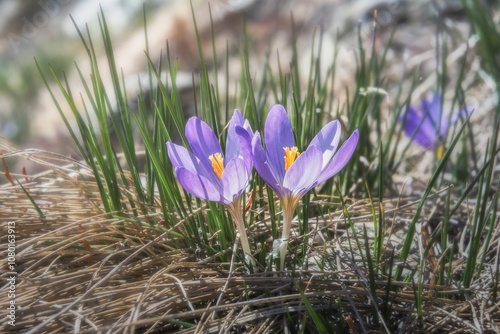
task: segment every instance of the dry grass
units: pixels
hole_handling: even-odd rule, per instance
[[[75,161],[41,151],[22,151],[3,141],[2,150],[5,157],[17,156],[26,158],[49,167],[51,171],[38,175],[25,185],[45,216],[41,218],[19,186],[4,185],[0,189],[0,222],[4,231],[8,221],[15,221],[18,235],[17,246],[18,285],[16,291],[18,310],[15,330],[23,330],[35,333],[78,332],[107,332],[112,333],[147,332],[219,333],[244,331],[250,333],[281,332],[291,318],[298,324],[307,312],[304,296],[315,310],[324,310],[334,322],[345,320],[344,330],[349,331],[350,318],[359,320],[356,331],[364,332],[373,328],[371,300],[376,302],[376,313],[386,312],[383,304],[389,299],[393,319],[408,331],[418,331],[415,303],[414,282],[392,282],[392,289],[386,290],[387,280],[377,281],[376,293],[371,292],[368,281],[368,272],[355,248],[352,230],[348,229],[341,211],[332,206],[329,220],[311,220],[311,241],[308,247],[308,264],[291,272],[261,272],[250,275],[234,255],[230,263],[222,263],[214,258],[199,258],[196,250],[183,246],[182,240],[172,239],[161,225],[160,216],[151,215],[137,219],[108,219],[101,211],[100,199],[97,187],[86,168]],[[422,273],[429,283],[423,286],[423,322],[427,332],[466,333],[497,331],[500,315],[490,296],[493,268],[498,266],[499,230],[495,230],[487,269],[474,286],[467,290],[434,285],[438,262],[447,259],[422,255],[428,240],[425,233],[440,220],[439,200],[446,192],[435,193],[438,205],[429,205],[422,216],[429,219],[420,223],[423,233],[417,233],[412,263],[407,264],[409,270],[419,261],[423,262]],[[415,198],[397,198],[383,202],[386,230],[386,253],[397,251],[417,203]],[[359,235],[365,226],[369,235],[374,226],[369,202],[350,200],[349,212]],[[249,236],[266,233],[269,221],[263,220],[250,227]],[[465,206],[457,215],[456,230],[463,229],[467,223],[468,211]],[[465,260],[459,255],[452,268],[459,274]],[[5,244],[2,238],[1,267],[6,268]],[[309,317],[304,324],[305,332],[316,332]],[[7,305],[8,301],[4,286],[0,295],[0,305]],[[3,333],[13,328],[3,321],[0,329]],[[317,262],[325,260],[325,269],[320,271]],[[326,231],[335,236],[332,240],[326,239]],[[182,233],[182,221],[174,229]],[[379,331],[386,332],[383,322]]]

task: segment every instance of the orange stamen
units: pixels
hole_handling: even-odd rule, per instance
[[[297,147],[291,147],[293,148],[285,147],[284,146],[285,154],[287,155],[284,156],[285,162],[285,170],[286,172],[293,163],[298,156],[300,156],[300,154],[298,151]]]
[[[223,159],[221,154],[220,153],[216,153],[216,154],[209,156],[210,161],[211,159],[212,165],[212,166],[215,172],[219,179],[220,181],[222,173],[224,170]]]

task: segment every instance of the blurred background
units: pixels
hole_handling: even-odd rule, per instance
[[[287,0],[214,0],[210,2],[193,0],[192,2],[203,45],[206,47],[205,58],[212,59],[212,37],[210,23],[210,12],[214,21],[215,41],[219,54],[218,67],[210,70],[225,72],[225,52],[227,44],[229,76],[236,88],[241,72],[240,52],[242,48],[244,21],[251,43],[251,72],[257,76],[263,71],[259,66],[269,52],[273,70],[277,70],[277,56],[279,52],[282,70],[289,73],[292,34],[291,12],[295,23],[301,67],[304,71],[303,79],[307,80],[314,31],[321,36],[323,65],[328,66],[337,49],[338,55],[334,88],[339,109],[345,104],[346,90],[353,90],[358,46],[357,33],[360,28],[363,46],[367,51],[372,48],[374,21],[377,27],[377,36],[374,46],[379,52],[384,50],[397,26],[387,58],[389,64],[384,81],[389,106],[401,79],[404,63],[406,67],[405,77],[411,78],[416,68],[421,69],[415,99],[428,94],[436,85],[432,75],[436,67],[436,32],[444,33],[451,50],[449,54],[450,82],[454,80],[453,67],[465,52],[467,43],[472,49],[467,70],[474,72],[464,83],[466,103],[470,105],[481,103],[481,112],[486,115],[496,104],[495,81],[481,70],[479,61],[474,58],[474,41],[464,8],[459,0],[388,1],[384,0],[313,0],[309,1]],[[186,106],[192,98],[192,73],[196,74],[200,66],[189,0],[147,0],[143,2],[128,0],[89,1],[71,0],[0,0],[0,135],[22,147],[44,149],[66,155],[77,154],[72,141],[35,65],[35,57],[48,79],[52,77],[48,64],[52,66],[59,77],[65,74],[74,94],[85,94],[75,66],[76,62],[87,81],[90,75],[89,62],[75,25],[85,34],[89,31],[103,64],[102,69],[107,70],[106,58],[100,35],[98,16],[101,6],[111,31],[117,66],[123,70],[129,98],[137,96],[140,85],[147,85],[146,80],[140,80],[147,67],[144,38],[143,3],[146,13],[150,53],[157,62],[161,51],[165,53],[167,40],[171,56],[179,61],[178,87],[186,90]],[[72,119],[71,112],[58,95],[63,111]],[[49,83],[55,93],[60,93],[53,78]]]

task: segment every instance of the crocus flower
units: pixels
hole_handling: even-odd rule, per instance
[[[304,152],[300,153],[294,143],[294,137],[290,120],[284,107],[280,105],[275,105],[268,114],[265,125],[265,137],[266,151],[262,146],[260,134],[256,132],[252,140],[252,150],[255,168],[264,181],[272,188],[280,200],[283,212],[283,228],[279,248],[281,260],[281,269],[283,267],[293,214],[301,198],[314,187],[326,181],[338,173],[347,163],[351,157],[357,145],[359,133],[356,129],[347,141],[341,147],[337,152],[341,134],[341,126],[338,120],[327,123],[314,138]],[[244,129],[237,128],[237,131],[244,133]]]
[[[472,108],[466,108],[453,112],[450,119],[444,116],[442,110],[442,95],[434,92],[430,99],[421,99],[420,110],[413,106],[409,106],[406,115],[402,114],[399,121],[404,122],[403,128],[406,135],[413,139],[414,142],[428,150],[434,149],[438,143],[444,139],[447,133],[450,124],[455,124],[461,116],[465,118],[471,112]],[[442,152],[437,154],[440,156]]]
[[[230,213],[238,230],[244,251],[247,255],[251,255],[250,249],[244,226],[241,201],[242,195],[248,185],[249,179],[253,166],[253,161],[248,140],[253,134],[249,124],[238,110],[235,110],[228,130],[225,156],[213,130],[204,122],[196,117],[190,118],[186,125],[185,134],[192,151],[171,142],[167,142],[168,155],[174,167],[175,174],[179,182],[187,192],[203,200],[218,202],[224,205]],[[244,137],[237,134],[235,129],[238,125]]]

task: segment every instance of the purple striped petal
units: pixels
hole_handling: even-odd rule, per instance
[[[221,180],[222,195],[224,199],[224,204],[231,204],[234,200],[238,200],[245,189],[247,188],[249,179],[249,174],[244,160],[240,158],[235,158],[230,161],[227,165],[222,173]]]
[[[251,135],[249,136],[253,136],[253,132],[249,122],[248,120],[245,120],[243,125],[242,127]]]
[[[274,175],[268,164],[267,159],[266,153],[262,146],[260,134],[256,132],[252,140],[252,151],[254,163],[256,169],[258,173],[265,182],[278,194],[282,194],[282,190],[281,186]]]
[[[316,146],[320,148],[322,152],[323,157],[322,164],[322,169],[325,168],[328,163],[333,156],[338,147],[341,135],[341,126],[339,121],[335,120],[330,122],[324,126],[311,142],[309,146]]]
[[[242,126],[245,121],[242,114],[236,109],[235,109],[229,125],[226,143],[226,151],[225,157],[228,162],[234,158],[235,158],[241,154],[241,150],[240,148],[238,135],[235,129],[238,126]]]
[[[192,172],[203,176],[210,180],[214,184],[218,184],[219,180],[212,167],[208,167],[199,160],[195,155],[188,151],[185,147],[175,144],[171,142],[167,142],[167,149],[169,157],[174,167],[183,167]]]
[[[345,166],[350,159],[353,154],[358,142],[359,138],[359,134],[358,130],[355,130],[348,140],[346,140],[342,146],[327,166],[321,173],[316,182],[314,186],[321,184],[335,175]]]
[[[211,128],[203,121],[196,117],[191,117],[186,125],[185,134],[193,152],[207,167],[211,166],[211,161],[207,158],[211,155],[218,153],[223,154],[221,147],[215,134]]]
[[[283,188],[291,192],[295,196],[300,198],[301,197],[312,188],[322,169],[322,152],[320,148],[316,146],[309,146],[307,150],[300,155],[291,165],[285,175],[283,184]]]
[[[219,189],[206,178],[198,174],[196,174],[183,167],[176,167],[175,172],[176,176],[179,182],[184,189],[191,194],[201,199],[208,201],[223,202],[223,198],[222,197]]]
[[[253,166],[252,140],[252,137],[247,130],[240,126],[237,126],[235,130],[238,136],[239,143],[241,152],[241,155],[245,161],[248,172],[250,174],[252,170]]]
[[[195,155],[188,151],[185,147],[175,144],[171,142],[167,142],[167,150],[169,158],[172,163],[173,167],[183,167],[194,173],[203,174],[206,172],[206,168]]]
[[[265,139],[267,155],[267,159],[271,169],[278,182],[282,184],[285,174],[284,147],[294,147],[294,139],[290,120],[283,106],[279,105],[275,105],[268,114],[265,125]]]

